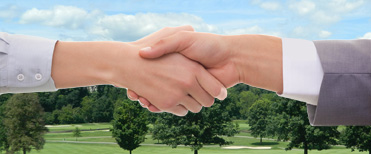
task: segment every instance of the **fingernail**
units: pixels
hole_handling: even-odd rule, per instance
[[[146,47],[139,50],[145,52],[150,52],[152,50],[151,47]]]
[[[221,90],[218,96],[215,97],[220,100],[224,100],[227,96],[227,89],[225,88],[221,88]]]
[[[144,107],[145,107],[145,105],[139,101],[138,101],[141,106]]]
[[[130,100],[134,101],[138,101],[139,100],[135,98],[135,100],[131,95],[127,95]]]

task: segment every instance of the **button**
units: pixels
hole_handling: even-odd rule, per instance
[[[36,74],[35,75],[35,79],[37,80],[41,80],[42,79],[42,75],[38,73]]]
[[[19,74],[18,73],[17,78],[19,81],[23,81],[25,77],[23,74]]]

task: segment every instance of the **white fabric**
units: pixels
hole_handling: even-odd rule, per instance
[[[296,39],[282,38],[283,58],[283,94],[280,96],[305,102],[308,104],[317,105],[322,81],[324,75],[320,60],[317,51],[313,42],[311,41]]]
[[[51,68],[54,49],[56,40],[51,40],[43,38],[21,35],[14,35],[0,32],[0,93],[19,93],[30,92],[53,91],[57,90],[51,77]]]

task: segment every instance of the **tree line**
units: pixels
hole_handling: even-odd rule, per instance
[[[290,141],[286,151],[295,147],[303,148],[305,154],[312,149],[322,150],[327,149],[332,145],[344,145],[348,148],[371,152],[371,127],[314,127],[310,126],[307,116],[305,103],[279,97],[274,93],[241,84],[228,89],[228,98],[222,101],[216,101],[212,107],[202,109],[201,113],[190,113],[184,117],[178,117],[167,113],[157,114],[151,113],[142,108],[138,104],[127,99],[125,89],[116,88],[111,86],[99,86],[86,88],[64,89],[54,92],[26,94],[6,94],[0,96],[0,151],[5,150],[9,153],[20,151],[27,152],[33,149],[42,149],[45,142],[42,137],[47,131],[45,124],[65,124],[95,122],[111,122],[113,126],[111,131],[119,146],[131,152],[143,142],[146,135],[149,131],[154,139],[175,148],[179,145],[187,145],[196,153],[206,144],[227,145],[233,143],[225,140],[224,136],[233,136],[239,132],[238,124],[232,122],[236,119],[245,119],[251,127],[249,131],[262,142],[262,138],[268,137],[283,141]],[[152,124],[153,128],[149,129],[147,124]]]

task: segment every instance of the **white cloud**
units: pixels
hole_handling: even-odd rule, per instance
[[[19,22],[22,24],[41,24],[47,26],[61,28],[76,29],[85,31],[93,40],[111,40],[132,41],[140,38],[164,27],[169,27],[185,25],[192,25],[197,31],[210,32],[217,32],[216,26],[207,24],[199,17],[194,15],[183,13],[167,13],[163,14],[151,13],[139,13],[134,15],[122,14],[106,15],[97,10],[89,12],[83,9],[71,6],[55,6],[54,8],[45,10],[34,8],[26,11],[21,17]],[[64,35],[65,38],[67,35]]]
[[[275,36],[280,37],[284,36],[281,32],[277,32],[264,30],[264,29],[257,25],[254,26],[246,28],[235,29],[223,31],[222,34],[229,35],[234,35],[251,34],[261,34]]]
[[[362,39],[371,39],[371,32],[367,32],[363,37],[360,38]]]
[[[9,6],[1,7],[0,8],[0,18],[4,18],[9,19],[14,18],[20,14],[18,12],[19,8],[15,5],[7,5]]]
[[[304,27],[299,26],[297,27],[293,30],[294,35],[298,36],[302,36],[306,35],[306,31],[307,32]]]
[[[352,11],[357,8],[363,5],[364,4],[364,0],[357,0],[353,1],[343,0],[333,0],[328,3],[329,8],[333,11],[341,13],[346,12],[344,13]]]
[[[311,12],[316,9],[316,4],[314,2],[307,0],[301,0],[300,2],[296,2],[289,5],[289,8],[293,10],[298,13],[298,14],[303,15],[307,14]]]
[[[271,10],[274,11],[280,9],[280,7],[281,7],[279,3],[273,2],[263,2],[265,3],[261,3],[260,6],[262,8],[267,10]]]
[[[340,20],[341,18],[338,14],[334,14],[327,11],[318,11],[314,13],[313,13],[311,17],[312,21],[316,24],[321,24],[319,25],[327,24],[331,24],[336,22]]]
[[[55,6],[53,9],[49,10],[41,10],[34,8],[25,12],[22,16],[21,15],[20,22],[21,24],[25,24],[38,23],[49,26],[58,27],[70,28],[75,29],[83,27],[84,25],[89,23],[89,21],[93,19],[91,18],[96,18],[100,13],[101,12],[97,11],[88,12],[83,9],[71,6]]]
[[[321,38],[327,38],[332,35],[332,33],[328,31],[323,30],[319,32],[318,36]]]
[[[224,32],[224,34],[229,35],[233,35],[248,34],[260,34],[264,32],[264,31],[261,27],[257,26],[253,26],[253,27],[239,29],[229,30]]]
[[[261,3],[261,0],[251,0],[250,2],[253,4],[257,4]]]
[[[171,27],[176,26],[187,25],[191,25],[198,31],[211,32],[215,32],[218,30],[215,26],[204,23],[202,19],[194,15],[186,14],[166,13],[168,14],[144,13],[138,13],[140,14],[132,15],[121,14],[113,15],[107,15],[103,17],[98,19],[94,24],[90,30],[91,33],[102,36],[106,38],[111,38],[115,40],[130,40],[137,39],[162,28],[170,26]]]
[[[364,4],[364,0],[333,0],[323,1],[319,0],[313,1],[306,0],[302,0],[298,2],[292,2],[289,6],[289,8],[299,15],[302,18],[309,18],[315,24],[332,24],[339,21],[345,16],[349,15],[353,12],[357,10],[357,8],[358,8]]]

